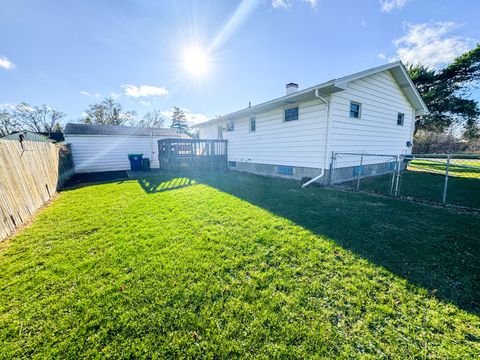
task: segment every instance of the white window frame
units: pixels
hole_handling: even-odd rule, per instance
[[[300,120],[300,107],[297,103],[297,105],[287,106],[289,107],[283,107],[283,122],[292,122]],[[293,120],[286,120],[286,113],[285,115],[286,110],[293,109],[293,108],[297,108],[298,109],[297,114],[297,119]]]
[[[349,106],[349,117],[355,119],[361,119],[362,117],[362,103],[355,101],[350,101]],[[352,104],[360,105],[359,106],[358,117],[355,117],[351,115],[351,108]]]
[[[225,129],[226,127],[226,132],[231,132],[235,131],[235,124],[234,120],[228,120],[226,123]],[[229,127],[230,123],[232,125],[231,130]]]
[[[405,116],[405,114],[403,113],[398,112],[397,115],[397,120],[396,125],[399,126],[404,126]],[[402,115],[402,120],[400,125],[398,122],[400,114],[401,115]]]

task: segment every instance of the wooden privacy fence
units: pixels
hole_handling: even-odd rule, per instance
[[[210,140],[188,139],[163,139],[158,141],[160,169],[171,171],[197,171],[222,170],[227,168],[227,140]]]
[[[0,140],[0,241],[14,232],[16,228],[30,218],[34,212],[52,197],[60,186],[68,180],[73,174],[74,170],[70,147],[66,145],[59,145],[46,142],[37,142],[25,141],[22,146],[19,141],[9,140]]]

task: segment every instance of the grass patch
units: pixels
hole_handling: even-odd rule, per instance
[[[399,189],[400,196],[409,196],[425,200],[441,203],[443,198],[445,175],[424,171],[408,170],[402,172]],[[480,178],[459,177],[451,175],[448,180],[447,203],[449,204],[475,208],[480,208]],[[360,186],[360,190],[384,194],[390,194],[391,184],[391,174],[383,175],[361,179]],[[355,189],[357,181],[351,181],[341,185]]]
[[[456,177],[475,178],[480,180],[480,160],[474,159],[459,159],[451,158],[449,166],[449,176]],[[408,170],[415,171],[437,173],[445,176],[446,170],[446,159],[439,159],[425,160],[415,159],[408,162]]]
[[[297,182],[229,172],[191,179],[163,176],[90,186],[62,192],[56,201],[39,214],[33,224],[11,239],[0,255],[0,357],[67,358],[90,357],[122,358],[145,357],[172,358],[184,357],[223,358],[240,357],[287,358],[326,357],[404,357],[474,358],[480,352],[480,300],[479,217],[411,203],[321,188],[300,189]]]

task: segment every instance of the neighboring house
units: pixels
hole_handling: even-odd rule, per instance
[[[65,129],[65,141],[71,145],[73,158],[75,166],[75,173],[101,172],[106,171],[126,170],[131,169],[127,155],[130,153],[142,153],[145,158],[149,158],[151,163],[152,168],[159,168],[158,153],[158,147],[157,140],[167,138],[189,138],[187,135],[179,134],[170,129],[156,128],[148,128],[105,125],[96,125],[72,123],[68,123]]]
[[[19,140],[20,133],[24,135],[24,140],[29,141],[52,142],[60,142],[64,141],[63,134],[61,133],[47,133],[43,132],[19,131],[15,131],[8,135],[1,138],[7,140]]]
[[[198,130],[200,139],[216,139],[220,138],[228,140],[228,158],[230,168],[254,173],[292,177],[299,179],[303,177],[314,177],[328,172],[332,152],[348,152],[398,155],[410,153],[414,130],[415,116],[429,112],[401,62],[392,63],[333,80],[299,91],[298,85],[293,83],[287,84],[285,96],[195,125]],[[325,176],[318,181],[327,181]]]

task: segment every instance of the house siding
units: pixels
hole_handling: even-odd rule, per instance
[[[414,109],[389,70],[347,82],[346,89],[324,98],[329,101],[327,145],[324,143],[326,127],[327,106],[318,99],[313,99],[299,104],[299,120],[288,122],[283,121],[283,108],[277,108],[273,110],[256,114],[256,132],[249,132],[249,116],[235,120],[235,131],[223,133],[223,138],[228,140],[228,160],[236,162],[235,170],[239,170],[278,176],[278,165],[294,166],[293,177],[312,176],[322,167],[328,172],[332,151],[341,152],[384,154],[398,155],[411,152],[411,147],[407,147],[407,141],[412,141],[414,125]],[[216,122],[199,126],[199,134],[201,138],[217,138],[217,127],[220,123],[225,127],[228,116],[224,122]],[[350,101],[361,103],[361,117],[357,118],[350,118]],[[404,113],[404,126],[397,125],[397,113]],[[325,144],[328,150],[325,155]]]
[[[71,144],[72,152],[76,173],[101,172],[106,171],[129,170],[130,166],[127,154],[132,153],[143,153],[145,157],[150,158],[151,168],[159,168],[158,153],[158,146],[157,141],[166,137],[133,136],[117,135],[65,135],[65,141]]]
[[[414,122],[413,108],[388,70],[349,83],[346,90],[336,93],[331,104],[331,119],[328,140],[328,146],[329,152],[360,152],[397,155],[411,152],[411,148],[406,147],[406,141],[412,141],[412,134]],[[362,103],[361,118],[349,118],[350,101]],[[404,113],[404,126],[397,125],[397,113]]]
[[[235,130],[230,132],[224,131],[223,138],[228,141],[228,161],[244,162],[260,164],[297,166],[297,167],[320,168],[323,162],[324,140],[324,135],[326,119],[326,106],[316,99],[310,101],[294,104],[299,106],[299,120],[284,122],[283,115],[283,107],[266,112],[255,114],[256,120],[256,131],[250,132],[249,126],[250,122],[250,117],[235,119]],[[199,127],[200,138],[207,139],[216,139],[218,122]]]

